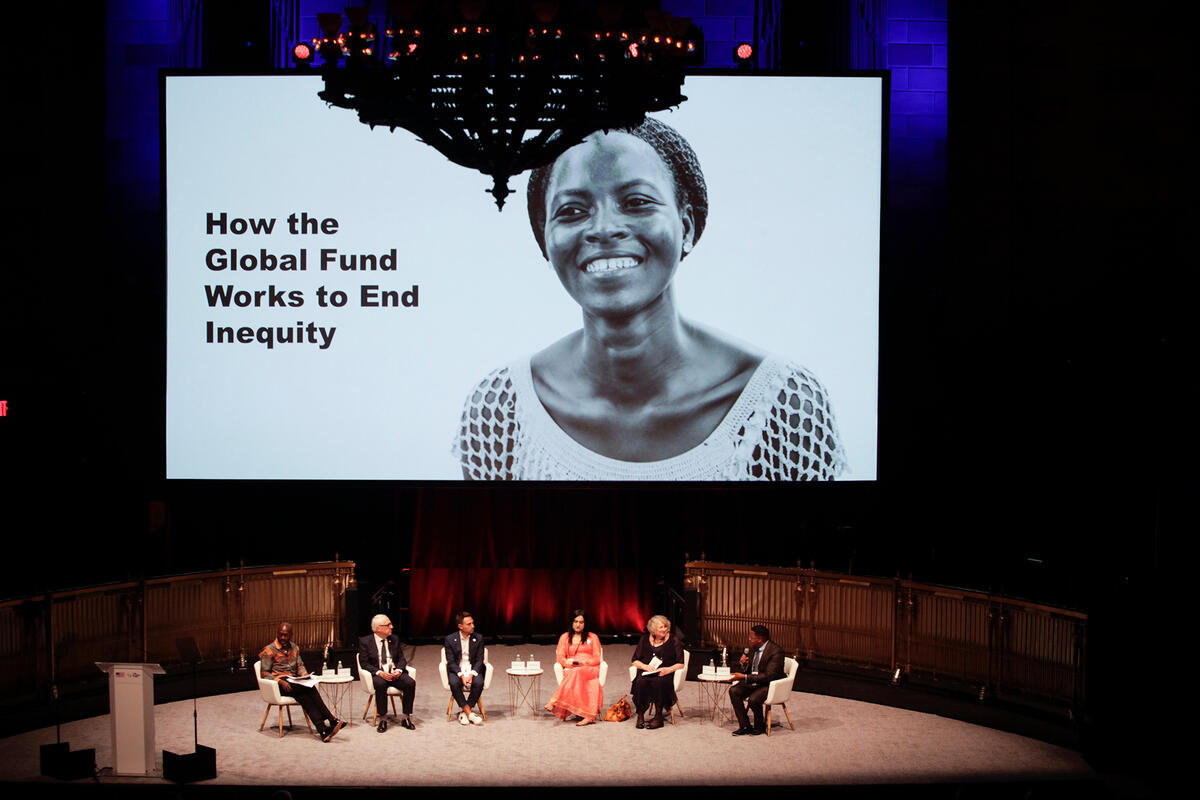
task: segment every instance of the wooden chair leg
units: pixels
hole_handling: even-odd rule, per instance
[[[767,705],[765,709],[766,723],[766,732],[768,736],[770,735],[771,725],[771,706]]]
[[[367,698],[366,705],[364,706],[364,710],[362,714],[362,718],[365,722],[367,713],[370,708],[373,698],[370,694]],[[375,721],[373,720],[372,724],[374,725]]]
[[[278,718],[278,723],[279,737],[282,738],[283,734],[283,725],[282,721],[284,708],[282,705],[279,707]],[[290,724],[290,711],[289,713],[289,726]]]
[[[790,714],[787,709],[786,703],[782,703],[782,707],[785,712],[785,715],[788,721],[788,723],[791,729],[794,730],[794,726],[790,718]]]
[[[449,722],[452,718],[453,698],[452,696],[448,702],[447,712],[446,713],[447,719]]]
[[[487,717],[485,708],[482,700],[478,700],[477,703],[481,716],[486,723]]]
[[[271,709],[271,704],[267,704],[266,709],[264,713],[264,716],[260,725],[259,731],[261,732],[265,724],[266,719],[269,715],[270,707]]]

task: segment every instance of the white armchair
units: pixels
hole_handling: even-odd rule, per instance
[[[362,717],[365,721],[367,713],[373,706],[372,702],[375,692],[372,673],[361,667],[356,652],[356,667],[360,688],[368,696]],[[398,687],[390,686],[387,689],[387,695],[391,699],[392,713],[396,715],[395,698],[404,694]],[[416,668],[408,664],[405,669],[409,676],[416,680]],[[371,724],[377,724],[377,708]]]
[[[786,703],[790,696],[799,665],[795,659],[785,656],[784,663],[786,676],[770,682],[766,698],[764,702],[767,734],[769,737],[771,726],[771,709],[774,704],[782,707],[790,727],[794,731],[794,726],[790,718],[790,714],[787,710]]]
[[[442,646],[439,667],[439,674],[444,690],[450,692],[449,678],[446,667],[446,655],[444,646]],[[484,649],[484,663],[486,667],[484,677],[484,686],[482,690],[486,691],[490,686],[494,670],[490,663],[489,648]],[[454,702],[452,695],[448,702],[447,713],[447,720],[452,719]],[[481,697],[478,703],[480,713],[485,722],[487,717],[485,708]]]
[[[287,710],[288,728],[292,728],[292,720],[289,707],[299,705],[294,698],[284,695],[275,680],[263,678],[261,672],[261,661],[256,661],[253,667],[261,697],[267,704],[259,730],[261,732],[272,707],[279,707],[279,736],[283,737],[283,725],[282,720],[285,706]],[[304,718],[310,734],[312,731],[311,724],[305,713]]]
[[[679,703],[680,690],[687,673],[690,662],[690,652],[685,649],[684,652],[683,668],[676,671],[673,675],[673,686],[676,697],[676,704],[669,710],[670,714],[671,723],[675,724],[674,714],[676,709],[678,709],[681,717],[684,716],[682,709]],[[629,668],[629,676],[631,685],[637,673],[637,668],[631,665]]]

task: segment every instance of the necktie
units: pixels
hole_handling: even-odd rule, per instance
[[[761,648],[760,650],[756,650],[752,665],[752,672],[758,672],[758,667],[759,661],[761,654]]]
[[[381,638],[380,640],[382,656],[381,657],[381,669],[386,668],[386,664],[389,657],[387,643],[386,639]]]

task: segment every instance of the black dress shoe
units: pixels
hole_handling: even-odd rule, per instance
[[[399,723],[401,727],[410,730],[415,730],[415,726],[412,722],[409,717],[403,717]]]
[[[767,732],[765,728],[754,728],[749,731],[749,735],[755,735],[753,736],[761,735],[765,735]]]
[[[751,735],[754,733],[754,729],[749,727],[739,727],[738,729],[732,732],[732,736],[738,736]]]
[[[661,717],[657,717],[652,720],[646,724],[646,729],[659,729],[664,726],[664,722]]]
[[[322,737],[324,742],[329,742],[345,725],[345,721],[337,720],[329,727]]]
[[[386,717],[380,717],[378,721],[377,727],[377,731],[380,733],[386,732],[388,726]]]

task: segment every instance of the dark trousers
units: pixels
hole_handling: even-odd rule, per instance
[[[289,696],[295,699],[301,706],[317,730],[323,733],[333,722],[335,718],[323,701],[318,690],[314,687],[293,684],[289,684],[290,692],[281,692],[285,697]]]
[[[748,704],[754,717],[754,728],[765,731],[764,702],[768,693],[768,686],[748,686],[744,682],[736,684],[729,689],[729,697],[740,728],[746,728],[750,727],[745,704]]]
[[[377,675],[372,675],[375,691],[376,711],[378,716],[386,717],[388,710],[388,700],[387,689],[392,686],[402,691],[402,709],[404,714],[412,714],[415,692],[415,681],[406,671],[390,682]]]
[[[483,690],[486,668],[486,664],[478,675],[473,677],[468,696],[464,694],[462,681],[456,672],[451,672],[448,667],[448,681],[455,704],[460,709],[465,705],[474,709]]]

